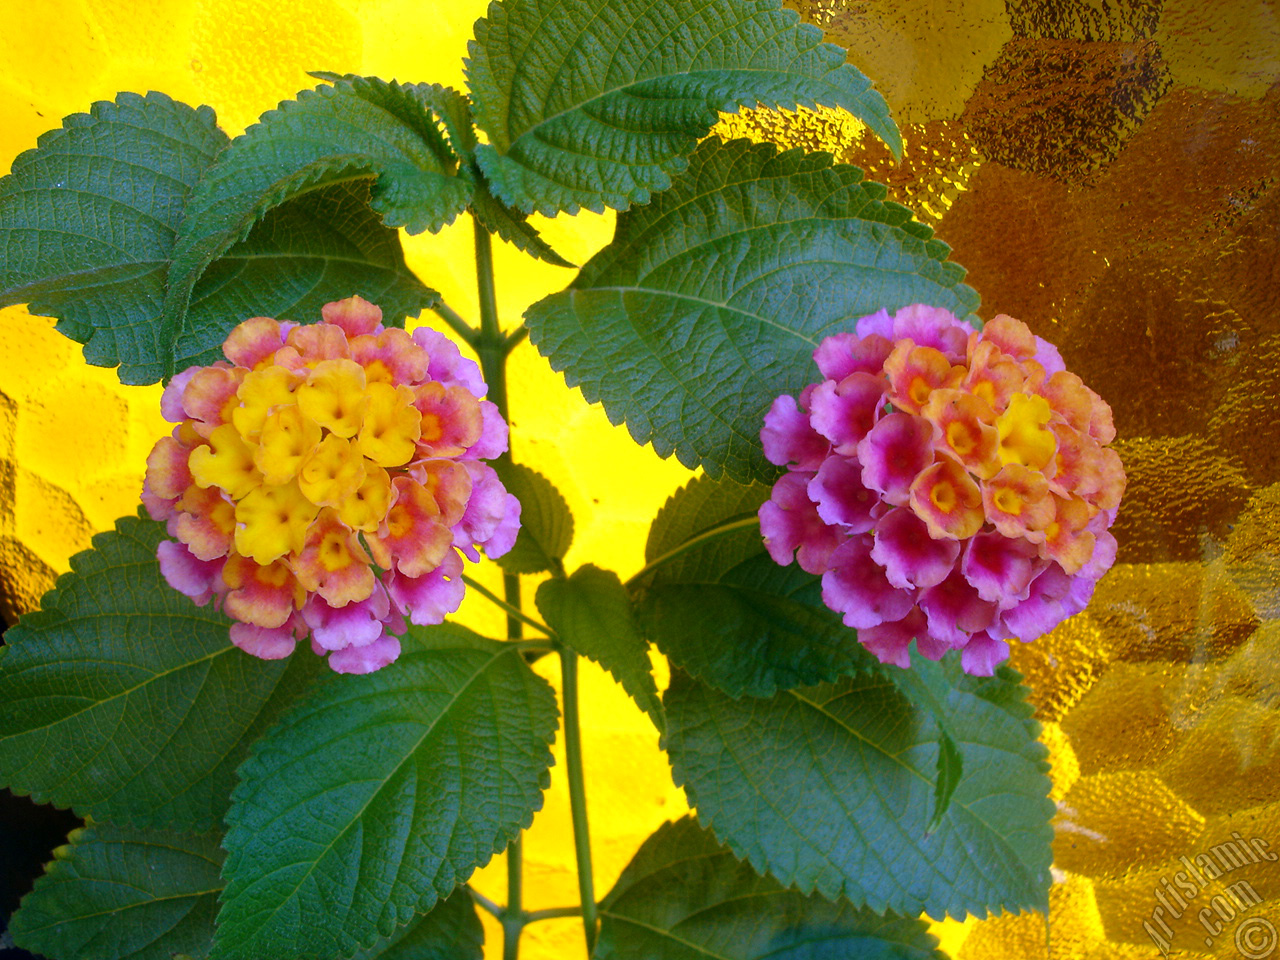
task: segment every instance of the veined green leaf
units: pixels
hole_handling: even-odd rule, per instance
[[[214,112],[208,107],[192,108],[153,91],[144,97],[124,92],[113,102],[96,102],[88,113],[65,117],[62,128],[40,136],[38,148],[23,153],[13,163],[11,175],[0,180],[0,306],[26,302],[31,313],[59,317],[58,330],[85,344],[85,357],[91,365],[120,366],[119,375],[125,383],[151,382],[159,378],[157,359],[163,352],[157,326],[171,253],[189,194],[204,171],[230,141],[217,127]]]
[[[898,686],[916,705],[931,712],[939,732],[939,748],[936,771],[934,808],[926,830],[932,833],[940,824],[963,773],[963,756],[956,742],[956,736],[945,704],[949,690],[964,678],[956,653],[949,654],[935,667],[923,667],[924,658],[916,652],[913,645],[910,669],[886,671]]]
[[[684,174],[651,204],[619,215],[614,242],[590,260],[570,287],[535,304],[526,314],[531,340],[571,386],[580,386],[589,401],[601,403],[612,422],[625,422],[638,443],[652,442],[661,457],[674,453],[686,467],[703,466],[709,475],[772,481],[778,471],[764,459],[759,436],[765,413],[776,396],[797,393],[817,376],[811,353],[824,337],[849,328],[864,314],[925,302],[965,316],[977,307],[977,294],[962,283],[963,269],[945,259],[947,246],[925,238],[928,228],[916,223],[909,231],[910,211],[884,200],[884,187],[864,182],[857,167],[832,164],[829,154],[778,153],[772,145],[710,140],[701,143]]]
[[[356,954],[351,960],[483,960],[484,931],[468,890],[458,889],[446,899],[441,901],[427,914],[417,917],[386,940]]]
[[[386,325],[403,326],[406,317],[414,316],[438,302],[439,294],[422,283],[407,267],[397,232],[385,226],[369,208],[370,180],[334,184],[300,195],[270,210],[255,226],[249,236],[212,264],[196,285],[187,314],[185,329],[176,346],[177,370],[222,359],[221,346],[230,330],[239,322],[253,316],[270,316],[302,323],[317,322],[324,304],[356,294],[381,307]]]
[[[717,121],[719,111],[734,112],[741,106],[796,107],[821,105],[844,108],[867,123],[898,155],[902,142],[883,98],[847,60],[845,50],[821,41],[821,33],[773,0],[689,0],[680,4],[658,4],[627,0],[502,0],[492,3],[469,46],[468,78],[478,124],[490,142],[477,148],[477,160],[502,200],[526,212],[576,213],[580,206],[599,212],[607,206],[621,211],[667,188],[697,142]]]
[[[268,210],[298,194],[336,183],[376,177],[370,204],[388,227],[402,227],[410,232],[437,231],[465,209],[471,195],[466,181],[455,175],[455,159],[430,107],[441,89],[431,85],[407,85],[357,77],[307,91],[266,114],[221,154],[195,189],[184,213],[167,279],[161,333],[162,343],[171,343],[183,333],[189,302],[196,282],[213,261],[225,254]]]
[[[229,619],[209,607],[198,607],[163,581],[155,551],[164,534],[163,524],[135,517],[118,519],[115,531],[93,537],[94,548],[71,558],[72,572],[61,577],[40,610],[25,617],[6,634],[7,645],[0,648],[0,783],[17,792],[103,820],[204,831],[213,826],[227,808],[237,768],[250,745],[313,680],[321,661],[305,651],[285,661],[265,661],[249,656],[229,643]]]
[[[738,854],[785,885],[849,901],[877,912],[984,917],[989,911],[1047,909],[1054,804],[1048,798],[1046,751],[1036,740],[1038,725],[1027,716],[1018,674],[1002,667],[993,679],[965,678],[947,693],[944,707],[967,762],[938,828],[927,830],[934,807],[939,729],[930,711],[914,705],[885,674],[868,674],[825,685],[783,692],[769,699],[735,699],[676,673],[665,697],[673,774],[704,822]],[[911,669],[940,670],[940,665],[921,661]]]
[[[549,625],[570,648],[603,666],[650,717],[661,733],[665,727],[662,708],[647,652],[648,644],[637,629],[633,616],[630,597],[615,573],[589,564],[579,568],[570,578],[552,578],[539,585],[535,603]]]
[[[214,955],[221,960],[255,960],[270,956],[342,958],[391,934],[417,912],[429,910],[529,825],[549,782],[550,749],[558,721],[554,693],[525,663],[517,647],[472,636],[458,639],[456,626],[440,632],[439,641],[410,639],[397,662],[370,675],[337,677],[316,689],[258,742],[242,773],[227,820],[227,880]]]
[[[224,854],[219,846],[220,832],[200,834],[130,828],[103,823],[73,832],[71,845],[55,851],[55,857],[12,919],[13,940],[25,949],[63,960],[168,960],[177,953],[201,960],[207,956],[212,939]]]
[[[794,566],[780,567],[767,555],[754,515],[768,495],[767,486],[699,477],[672,496],[654,520],[645,554],[649,562],[668,556],[637,584],[636,614],[646,636],[679,667],[732,696],[771,696],[779,690],[837,679],[842,676],[880,668],[875,658],[858,643],[855,632],[822,602],[820,580]]]
[[[508,572],[526,574],[550,570],[559,566],[572,542],[574,527],[573,517],[563,497],[553,484],[541,474],[523,465],[499,460],[494,466],[508,492],[517,497],[521,504],[521,528],[512,550],[495,561]]]
[[[167,960],[178,955],[200,960],[208,956],[214,938],[218,896],[224,885],[220,872],[225,856],[219,844],[222,833],[193,834],[99,824],[72,833],[70,844],[55,851],[55,858],[12,918],[10,927],[17,945],[62,960]],[[390,937],[357,954],[352,960],[482,960],[483,931],[469,895],[464,889],[438,904],[430,913],[416,917]]]
[[[644,843],[600,906],[601,927],[595,960],[783,960],[837,960],[945,960],[923,921],[886,915],[786,889],[773,879],[761,876],[701,828],[691,816],[662,826]]]
[[[0,182],[0,304],[27,302],[31,312],[59,317],[57,330],[84,345],[88,363],[115,367],[124,383],[151,383],[161,378],[167,353],[172,349],[177,368],[214,361],[229,330],[244,318],[265,315],[310,322],[324,303],[356,294],[379,304],[392,325],[434,304],[439,298],[406,268],[398,235],[369,210],[369,180],[345,182],[314,190],[273,209],[200,277],[188,306],[182,335],[175,344],[159,331],[166,277],[185,203],[197,179],[228,143],[209,108],[193,109],[154,92],[145,98],[121,93],[116,103],[96,103],[90,114],[67,117],[63,129],[44,135],[38,148],[19,157],[10,176]]]

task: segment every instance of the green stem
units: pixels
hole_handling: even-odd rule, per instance
[[[748,529],[758,525],[758,516],[755,512],[729,519],[700,533],[652,560],[626,582],[628,588],[636,585],[649,573],[679,556],[706,542],[741,530]]]
[[[518,835],[509,846],[507,852],[508,900],[507,907],[498,915],[504,932],[503,960],[517,960],[519,952],[519,940],[524,924],[522,901],[522,836]]]
[[[500,920],[503,918],[503,908],[478,891],[473,887],[468,886],[468,891],[475,903]]]
[[[510,424],[505,364],[508,349],[498,321],[491,239],[487,230],[473,217],[474,238],[481,326],[473,342],[488,389],[488,399],[493,402],[504,419]],[[522,838],[518,835],[508,848],[508,903],[502,917],[504,935],[503,960],[518,960],[519,938],[525,922],[522,904]],[[507,612],[507,635],[509,640],[520,640],[523,636],[523,624],[528,619],[521,611],[521,592],[518,574],[504,573],[503,580],[505,601],[501,604]],[[468,578],[469,583],[486,596],[498,600],[491,593]],[[501,457],[510,462],[510,450]],[[546,629],[535,621],[532,625]]]
[[[462,579],[467,586],[488,599],[507,613],[509,619],[514,618],[522,623],[527,625],[544,633],[551,639],[557,639],[557,634],[547,626],[536,619],[525,614],[517,607],[499,597],[482,584],[464,573]],[[508,575],[504,575],[504,587],[506,579]]]
[[[572,906],[570,907],[548,908],[524,913],[524,919],[526,924],[543,920],[582,916],[582,910],[580,906]]]
[[[577,674],[577,656],[572,650],[562,649],[561,651],[566,763],[582,913],[588,958],[593,953],[596,937],[596,904],[594,894],[590,843],[586,804],[582,754],[581,749]]]
[[[431,309],[451,327],[465,342],[474,347],[479,333],[457,313],[441,300]]]

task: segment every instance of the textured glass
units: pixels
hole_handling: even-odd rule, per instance
[[[908,145],[898,164],[848,116],[828,111],[726,117],[721,131],[832,152],[864,167],[949,243],[983,299],[982,316],[1008,312],[1061,346],[1066,363],[1112,405],[1130,486],[1115,527],[1121,553],[1089,610],[1013,656],[1034,687],[1059,803],[1053,913],[939,925],[946,951],[962,960],[1152,958],[1166,945],[1174,957],[1269,957],[1280,922],[1280,863],[1232,839],[1259,840],[1280,852],[1280,110],[1280,5],[1254,0],[791,0],[884,91]],[[484,0],[429,5],[416,0],[164,0],[156,3],[0,0],[5,75],[0,81],[0,170],[62,116],[123,90],[163,89],[183,101],[212,104],[231,133],[308,83],[307,68],[460,84],[460,59]],[[165,426],[154,411],[159,389],[122,388],[40,320],[15,307],[0,314],[0,599],[6,619],[33,605],[71,553],[136,502],[146,451]],[[586,561],[637,570],[646,522],[688,473],[633,445],[525,345],[511,360],[517,457],[555,479],[580,520],[569,568]],[[607,889],[644,837],[685,809],[648,722],[604,675],[584,665],[584,735],[598,890]],[[526,906],[537,909],[576,901],[567,802],[560,767],[526,846]],[[457,309],[475,317],[469,228],[409,243],[409,263]],[[498,248],[499,309],[507,322],[572,275]],[[609,238],[612,218],[583,216],[545,224],[549,241],[578,264]],[[531,925],[522,944],[527,960],[581,955],[581,925],[572,918]],[[501,901],[504,869],[496,863],[480,873],[478,887]],[[469,624],[493,633],[501,616],[469,600]],[[1200,859],[1239,864],[1210,879]],[[488,952],[497,958],[500,936],[490,922]]]
[[[994,4],[953,0],[794,0],[795,9],[850,49],[850,60],[875,78],[905,130],[906,154],[899,165],[855,125],[822,112],[785,119],[757,114],[728,121],[739,132],[832,151],[883,181],[949,244],[983,298],[982,316],[1010,313],[1061,347],[1065,362],[1112,405],[1129,486],[1116,526],[1119,559],[1087,610],[1035,644],[1015,648],[1012,663],[1029,676],[1052,762],[1057,814],[1052,917],[1002,917],[942,930],[945,946],[962,960],[1092,958],[1280,956],[1280,326],[1280,8],[1260,0],[1012,0]]]

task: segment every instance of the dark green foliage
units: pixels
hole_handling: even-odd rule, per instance
[[[886,915],[783,888],[775,879],[761,876],[701,828],[691,816],[662,826],[644,843],[600,906],[601,930],[595,960],[708,960],[940,960],[944,960],[925,924],[918,920]]]
[[[772,480],[778,471],[763,456],[759,436],[765,413],[776,396],[797,393],[817,377],[811,353],[825,336],[851,328],[858,317],[914,303],[929,303],[965,317],[978,306],[975,292],[960,282],[964,269],[946,260],[947,247],[918,236],[929,228],[904,229],[911,216],[906,208],[883,201],[884,188],[864,182],[857,167],[833,164],[828,154],[778,153],[771,145],[704,140],[670,190],[619,217],[614,242],[590,261],[570,287],[535,304],[526,314],[531,340],[572,386],[580,386],[588,400],[601,402],[612,422],[625,422],[635,440],[717,477],[724,471],[737,480]]]
[[[227,808],[236,770],[252,743],[311,682],[321,662],[305,650],[284,661],[261,661],[235,648],[228,639],[229,620],[210,606],[198,607],[163,581],[155,550],[164,533],[163,524],[135,517],[118,520],[115,531],[94,536],[94,548],[72,557],[72,572],[61,577],[39,611],[25,617],[6,636],[7,646],[0,648],[0,783],[37,801],[72,807],[78,814],[148,826],[178,827],[199,832],[213,827]]]

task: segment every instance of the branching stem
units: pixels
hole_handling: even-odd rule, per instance
[[[544,633],[551,640],[557,639],[556,633],[547,626],[538,620],[525,614],[517,607],[499,597],[482,584],[464,573],[461,577],[467,586],[488,599],[507,613],[509,619],[513,618],[531,627]],[[506,577],[504,575],[504,587]]]
[[[593,953],[596,936],[596,910],[581,747],[577,675],[577,654],[568,649],[561,649],[566,769],[569,783],[570,800],[582,913],[588,958]]]

